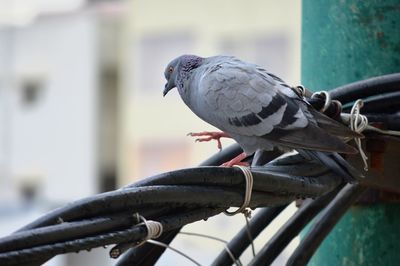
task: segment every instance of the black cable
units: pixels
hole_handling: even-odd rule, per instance
[[[266,171],[277,172],[282,172],[288,175],[293,176],[301,176],[314,177],[318,178],[330,172],[327,167],[315,161],[306,159],[300,154],[293,154],[293,155],[282,157],[277,158],[273,160],[263,167]]]
[[[363,114],[367,116],[369,122],[377,122],[382,123],[384,124],[386,128],[384,129],[399,131],[400,129],[400,112],[399,112],[395,114],[391,114],[373,113],[374,114],[369,113]]]
[[[276,148],[275,148],[271,151],[264,151],[260,150],[256,151],[256,152],[253,158],[251,166],[253,167],[260,166],[264,166],[268,163],[275,159],[283,154],[284,153],[280,150]]]
[[[282,206],[269,208],[262,208],[249,222],[249,228],[244,227],[237,233],[233,239],[231,239],[227,245],[228,248],[235,258],[238,259],[241,255],[251,243],[251,241],[248,236],[248,230],[249,230],[253,239],[257,237],[286,207],[286,205]],[[231,265],[234,263],[231,257],[225,248],[218,256],[214,261],[212,265],[216,266]]]
[[[47,215],[45,220],[49,221],[50,216],[55,221],[60,217],[65,221],[96,215],[103,212],[123,211],[128,209],[133,210],[139,207],[143,208],[144,201],[149,206],[157,206],[157,204],[164,206],[169,203],[187,205],[199,204],[205,206],[212,204],[216,204],[227,208],[230,206],[240,206],[243,200],[243,188],[227,189],[212,187],[178,186],[152,186],[127,189],[97,195],[89,199],[85,199],[71,204],[64,208],[55,211],[53,214]],[[319,179],[315,178],[297,178],[289,176],[283,177],[279,177],[267,175],[260,169],[255,168],[254,174],[255,178],[255,189],[257,189],[257,180],[267,183],[270,190],[278,190],[281,195],[276,195],[268,193],[254,192],[252,204],[253,207],[270,205],[268,206],[274,206],[284,204],[292,201],[297,193],[299,188],[305,187],[308,195],[311,192],[316,193],[315,196],[325,193],[337,185],[339,181],[337,177],[333,176],[328,178],[329,183],[325,183],[324,178]],[[233,173],[221,178],[228,184],[236,183],[243,187],[243,177],[241,172],[235,173],[240,169],[224,168],[217,168],[218,171],[222,170]],[[236,176],[240,181],[232,182],[232,178]],[[285,185],[295,191],[285,190]],[[212,178],[207,180],[214,184],[215,180]],[[198,175],[198,178],[204,179],[204,175]],[[211,169],[202,168],[207,171]],[[40,225],[40,220],[36,225]]]
[[[217,153],[207,159],[200,164],[200,166],[218,166],[232,159],[238,155],[243,152],[243,151],[239,145],[235,143],[223,149]]]
[[[274,171],[267,167],[251,167],[254,181],[253,191],[258,191],[278,193],[286,193],[295,192],[301,194],[315,197],[323,194],[333,189],[342,182],[341,178],[331,173],[327,172],[316,177],[301,176],[301,177],[280,172],[279,166],[274,168]],[[152,177],[147,180],[147,185],[192,185],[206,185],[230,187],[243,187],[244,183],[243,174],[241,170],[236,168],[214,167],[201,167],[199,168],[189,168],[162,174]],[[308,163],[303,160],[305,166]],[[138,185],[140,187],[140,180]]]
[[[0,239],[0,252],[15,250],[42,245],[71,240],[84,237],[123,229],[129,227],[138,222],[135,217],[133,212],[127,212],[123,213],[101,217],[97,217],[85,220],[81,220],[72,222],[60,222],[59,224],[43,227],[22,231],[5,237]],[[154,217],[159,217],[166,214],[176,212],[173,206],[168,206],[161,209],[153,209],[137,210],[137,212],[150,219]]]
[[[144,245],[137,247],[132,248],[118,261],[117,265],[154,265],[157,260],[158,260],[165,250],[165,248],[146,243]],[[200,166],[217,166],[221,164],[230,160],[240,154],[242,150],[238,144],[233,144],[215,154],[200,164]],[[170,244],[179,232],[180,228],[162,235],[158,240],[159,241],[166,244]]]
[[[64,210],[65,212],[73,206],[70,205],[75,205],[82,201],[87,200],[85,199],[73,202],[66,206],[55,210],[49,213],[44,215],[38,219],[28,224],[16,231],[18,232],[31,229],[36,228],[43,226],[54,224],[56,223],[59,216],[62,216]],[[211,157],[201,164],[201,166],[206,164],[213,165],[218,165],[223,164],[220,162],[225,162],[225,158],[233,158],[242,151],[238,144],[234,144],[230,146],[215,154]],[[148,181],[152,180],[151,178],[147,178],[140,181],[138,185],[142,186],[146,186],[150,183]],[[122,189],[128,188],[135,187],[136,182],[134,184],[124,187],[116,191],[124,190]]]
[[[236,235],[227,245],[228,248],[231,253],[236,259],[239,258],[246,248],[252,243],[253,239],[257,237],[265,227],[269,225],[270,223],[286,206],[277,206],[279,207],[263,208],[250,220],[248,224],[239,231]],[[252,163],[253,168],[254,167],[265,164],[269,162],[282,154],[282,152],[276,149],[270,151],[257,151],[254,156]],[[213,265],[231,265],[233,262],[230,254],[228,254],[227,250],[223,248],[223,250],[215,260],[214,259]]]
[[[301,156],[294,156],[295,158],[288,157],[284,159],[279,160],[279,164],[281,167],[285,165],[285,162],[291,166],[289,167],[295,166],[295,162],[298,165],[299,162],[304,161]],[[268,160],[275,157],[280,154],[275,153],[272,157],[271,154],[263,154],[266,155],[261,157],[264,158],[268,158]],[[307,166],[302,168],[304,174],[308,170],[310,170],[310,167],[303,163],[302,166]],[[147,181],[147,185],[151,184],[155,184],[150,180],[145,180]],[[181,175],[183,176],[177,177],[177,179],[182,180],[186,175]],[[156,178],[157,182],[154,183],[159,184],[160,184],[160,178]],[[175,182],[171,180],[167,182],[164,180],[165,183],[173,183]],[[191,177],[191,181],[195,181],[195,178]],[[247,240],[247,232],[245,235]],[[140,255],[144,255],[143,253],[139,253]],[[263,163],[267,162],[264,159]],[[318,171],[319,174],[322,171]],[[254,218],[253,218],[250,222],[254,220]],[[310,166],[313,167],[313,165]],[[278,163],[274,163],[277,164],[278,164]]]
[[[207,185],[213,185],[213,190],[224,191],[232,190],[237,187],[243,195],[244,180],[242,170],[235,168],[213,167],[202,167],[200,168],[184,169],[163,174],[150,178],[146,181],[146,185],[160,184],[158,186],[130,188],[99,194],[92,197],[80,200],[58,209],[40,218],[22,229],[21,230],[54,224],[56,224],[60,216],[65,221],[90,217],[96,215],[100,215],[111,212],[123,211],[128,209],[141,207],[145,203],[149,205],[170,203],[185,204],[196,203],[199,199],[193,197],[190,191],[202,191],[207,197],[200,197],[201,202],[212,204],[212,199],[208,197],[214,194],[208,192]],[[293,194],[304,196],[317,197],[330,191],[342,182],[340,178],[329,173],[318,178],[306,177],[299,177],[267,171],[262,167],[254,167],[252,171],[254,179],[254,191],[263,191],[272,193],[268,198],[277,204],[293,199]],[[221,201],[222,196],[215,199],[220,204],[225,204]],[[181,197],[177,197],[181,193],[187,196]],[[174,184],[180,186],[163,185],[165,184]],[[288,195],[285,201],[282,195]],[[278,194],[275,201],[273,194]],[[196,187],[193,185],[200,185],[203,187]],[[265,199],[262,203],[267,204]],[[215,187],[216,184],[220,189]]]
[[[104,232],[120,227],[127,227],[133,224],[133,217],[119,216],[113,217],[104,217],[68,223],[63,223],[51,226],[34,229],[20,232],[0,239],[0,252],[4,252],[42,245],[47,244],[75,239]]]
[[[372,113],[376,112],[385,113],[394,113],[400,111],[400,88],[399,86],[399,91],[377,95],[373,97],[369,98],[363,100],[364,104],[365,105],[361,108],[362,113]],[[342,111],[348,112],[351,110],[352,106],[351,104],[349,105],[344,107]]]
[[[234,144],[229,147],[216,154],[207,160],[202,164],[219,165],[226,161],[227,161],[234,157],[242,151],[238,144]],[[37,228],[44,225],[54,223],[54,213],[52,214],[46,215],[42,217],[36,221],[18,230],[17,233],[25,231],[31,229]],[[149,253],[149,257],[153,258],[161,256],[162,252],[156,252],[161,250],[159,246],[157,249],[152,249],[153,252],[155,250],[156,254]],[[49,260],[53,256],[48,256],[47,258],[43,258],[40,260],[36,260],[35,264],[40,265]],[[130,261],[129,256],[125,256],[125,260]],[[146,182],[142,182],[142,186],[146,184]],[[59,214],[62,215],[62,211],[59,211]],[[179,228],[175,231],[179,232]],[[164,211],[167,208],[163,208]],[[32,260],[31,263],[35,263]],[[171,240],[172,242],[173,236]]]
[[[31,260],[46,260],[50,257],[60,254],[71,252],[76,252],[82,250],[89,250],[93,248],[116,243],[133,242],[137,242],[143,240],[147,235],[147,228],[143,225],[138,225],[132,228],[84,238],[34,247],[15,251],[0,253],[0,265],[17,265],[28,262]],[[196,210],[190,211],[177,215],[162,217],[158,221],[162,223],[165,232],[179,228],[185,224],[208,218],[221,212],[224,209],[218,208],[201,208]]]
[[[311,228],[288,260],[287,265],[306,265],[314,253],[321,243],[348,209],[366,190],[368,188],[357,185],[347,184],[338,194],[313,224]]]
[[[335,197],[338,192],[343,186],[339,186],[338,188],[331,192],[325,195],[314,200],[310,199],[305,200],[302,204],[299,210],[291,217],[289,219],[274,235],[263,247],[252,260],[249,265],[255,266],[258,265],[268,265],[272,263],[283,250],[318,213]]]
[[[101,235],[113,231],[124,229],[133,225],[135,221],[132,211],[103,217],[96,217],[86,220],[74,222],[64,222],[60,224],[26,230],[15,233],[7,237],[0,239],[1,252],[42,245],[49,244],[82,238],[97,234]],[[137,211],[142,215],[149,218],[156,217],[169,213],[173,213],[175,209],[173,205],[169,205],[162,208],[148,209],[138,209]],[[47,258],[41,257],[42,259],[29,262],[29,265],[41,265],[54,256],[50,254]]]
[[[385,75],[351,83],[334,89],[329,91],[332,98],[338,100],[343,104],[345,104],[356,100],[360,98],[365,98],[370,96],[393,92],[400,90],[400,73],[395,73],[393,74]]]
[[[19,250],[0,253],[0,265],[18,265],[29,262],[31,260],[37,261],[38,260],[47,260],[50,256],[52,257],[56,255],[71,252],[77,252],[85,249],[89,250],[96,247],[120,242],[125,242],[129,241],[131,242],[138,241],[146,236],[146,229],[143,227],[135,227],[135,228],[118,231],[105,234],[82,238],[80,239],[72,240],[59,243],[55,243]]]
[[[152,249],[149,250],[141,246],[142,247],[132,248],[123,258],[123,262],[134,262],[135,265],[153,265],[153,262],[157,261],[157,260],[162,253],[161,252],[156,254],[151,253]],[[200,165],[219,165],[224,162],[228,161],[242,152],[241,148],[236,144],[234,144],[211,157]],[[256,160],[255,164],[264,164],[282,153],[279,151],[273,151],[271,152],[260,152]],[[143,246],[148,246],[152,247],[153,245],[146,244]],[[171,242],[174,237],[168,238]],[[136,183],[135,186],[140,186],[141,184]],[[152,184],[151,180],[146,185]],[[142,258],[148,258],[146,260]]]
[[[154,265],[162,254],[163,254],[166,248],[159,246],[147,243],[144,244],[135,248],[131,248],[116,264],[116,266],[128,266],[133,265],[150,266]],[[180,228],[170,231],[164,234],[156,240],[169,245],[175,237],[179,233],[180,229]]]
[[[56,215],[52,215],[53,217],[49,217],[50,216],[48,215],[44,218],[46,219],[42,219],[42,221],[46,220],[49,221],[49,219],[50,218],[51,218],[50,220],[53,220],[54,222],[54,218],[57,216],[65,218],[64,219],[68,218],[72,219],[73,217],[73,215],[69,217],[68,216],[68,212],[66,213],[59,210],[59,213],[56,213]],[[39,222],[33,223],[30,226],[32,227],[43,226],[43,224],[41,225],[39,220]],[[27,230],[29,228],[28,226],[23,229]],[[214,158],[216,158],[217,159],[215,155]],[[71,207],[73,206],[68,206]],[[82,207],[84,206],[79,206]],[[80,203],[82,203],[81,201]],[[88,209],[87,207],[86,209]],[[212,160],[211,161],[212,163]]]

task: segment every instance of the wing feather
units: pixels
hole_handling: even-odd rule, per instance
[[[248,64],[238,60],[230,60],[226,63],[222,60],[218,62],[218,66],[211,64],[205,70],[198,83],[198,105],[203,107],[198,112],[205,112],[199,116],[204,117],[206,121],[226,132],[235,136],[252,137],[258,137],[280,145],[293,148],[312,149],[324,151],[333,151],[349,153],[353,153],[355,149],[344,143],[338,138],[329,134],[319,127],[313,113],[309,110],[309,106],[280,79],[255,65]],[[329,120],[319,118],[327,125]]]
[[[307,125],[307,119],[300,109],[294,104],[287,101],[287,96],[279,92],[279,84],[276,79],[263,72],[260,72],[254,65],[235,63],[237,64],[229,64],[219,63],[219,69],[209,67],[213,70],[202,76],[202,78],[199,83],[200,99],[204,99],[206,105],[204,110],[215,110],[210,122],[214,125],[228,132],[250,136],[262,136],[267,134],[276,128],[282,128],[289,125],[280,123],[284,120],[294,122],[288,129],[300,128]]]

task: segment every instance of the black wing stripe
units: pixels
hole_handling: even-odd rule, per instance
[[[235,118],[229,118],[229,124],[239,127],[243,126],[243,125],[237,117],[233,117]]]
[[[261,108],[263,109],[259,113],[255,114],[256,113],[250,113],[246,115],[239,117],[229,118],[228,120],[229,124],[235,126],[239,127],[246,126],[253,126],[258,124],[262,122],[262,120],[272,115],[277,111],[283,106],[287,103],[286,102],[283,97],[275,96],[267,106]],[[292,123],[290,118],[290,123]]]
[[[240,119],[242,123],[245,126],[249,126],[256,125],[262,122],[262,121],[256,114],[252,113],[249,114],[244,116],[243,115]]]
[[[249,113],[249,114],[239,117],[229,118],[229,124],[239,127],[246,126],[251,126],[256,125],[262,122],[262,121],[257,115],[253,113]]]
[[[286,109],[283,116],[282,121],[275,127],[282,128],[283,128],[295,122],[297,119],[295,116],[296,114],[299,110],[300,109],[293,106],[290,106],[290,108],[286,108]]]
[[[269,139],[278,139],[290,133],[292,132],[290,130],[286,130],[283,128],[295,122],[297,119],[295,116],[299,109],[294,106],[289,105],[290,107],[285,110],[282,120],[278,125],[276,125],[272,131],[262,137]]]
[[[263,119],[265,119],[276,112],[278,110],[284,105],[286,104],[286,102],[284,98],[279,96],[276,96],[272,98],[272,100],[267,106],[263,107],[262,108],[262,109],[257,115]]]

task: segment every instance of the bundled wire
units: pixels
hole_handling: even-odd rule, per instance
[[[17,262],[27,258],[27,254],[37,254],[37,258],[96,247],[115,241],[115,243],[128,242],[144,238],[145,228],[120,230],[116,232],[110,232],[110,228],[123,228],[135,222],[127,214],[137,212],[152,219],[165,212],[182,220],[180,216],[183,211],[193,211],[207,207],[212,209],[196,220],[204,219],[221,212],[232,206],[240,207],[243,201],[243,178],[241,169],[213,167],[204,167],[193,169],[186,169],[159,175],[120,190],[105,193],[67,205],[48,214],[13,234],[0,240],[0,261],[2,265]],[[317,197],[331,191],[342,182],[340,178],[326,171],[319,174],[321,178],[311,176],[299,178],[289,175],[278,174],[263,167],[253,168],[254,186],[250,207],[254,208],[264,206],[276,206],[289,203],[301,195],[305,197]],[[163,220],[158,216],[157,221],[163,221],[164,231],[175,229],[185,224],[173,224],[167,217]],[[130,235],[135,233],[139,235],[137,239]],[[125,231],[128,239],[121,238]],[[113,212],[117,216],[105,217]],[[73,240],[74,235],[82,240]],[[214,214],[213,209],[219,210]],[[91,237],[94,233],[99,236]]]
[[[200,167],[179,170],[161,174],[141,180],[118,190],[100,194],[73,202],[43,216],[8,236],[0,239],[0,265],[39,265],[59,254],[84,250],[115,244],[110,253],[111,258],[119,258],[117,265],[153,265],[169,246],[184,225],[201,220],[205,220],[232,207],[246,206],[261,209],[236,236],[229,240],[212,265],[226,265],[239,264],[241,255],[285,207],[296,199],[307,198],[299,209],[254,256],[249,265],[263,265],[272,263],[288,244],[313,219],[317,219],[314,225],[293,254],[288,263],[292,265],[297,263],[306,264],[319,245],[340,218],[357,198],[364,192],[365,188],[357,184],[344,186],[344,180],[322,165],[308,160],[297,154],[286,154],[280,157],[281,153],[277,151],[258,153],[249,159],[252,166],[247,174],[252,176],[253,188],[244,205],[246,184],[243,169],[215,167],[243,152],[238,145],[232,145],[206,160]],[[387,134],[400,129],[400,99],[398,91],[400,87],[400,74],[393,74],[349,84],[338,88],[323,96],[309,99],[310,103],[328,114],[340,116],[341,106],[335,100],[340,101],[345,112],[350,111],[353,102],[359,99],[364,100],[364,107],[361,111],[369,121],[384,123],[386,128],[376,131],[370,124],[365,127],[364,133]],[[151,224],[155,224],[159,229],[152,228]],[[315,218],[321,211],[321,215]]]
[[[329,204],[322,213],[320,217],[316,220],[312,227],[289,259],[286,265],[305,265],[309,260],[323,240],[333,228],[334,226],[344,214],[351,205],[368,189],[359,185],[347,184]]]

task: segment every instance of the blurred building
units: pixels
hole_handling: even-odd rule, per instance
[[[0,193],[0,235],[6,235],[32,220],[40,214],[68,202],[104,191],[115,189],[117,170],[118,99],[119,45],[124,6],[122,1],[37,1],[9,4],[2,2],[0,14]],[[105,251],[88,253],[80,256],[73,254],[58,258],[53,263],[60,265],[107,265],[107,255]]]
[[[1,98],[0,157],[1,182],[8,185],[0,187],[5,190],[2,195],[18,192],[23,186],[33,186],[46,198],[62,201],[70,200],[114,188],[116,173],[116,144],[118,128],[117,120],[118,70],[118,48],[120,37],[121,7],[116,5],[95,5],[85,4],[74,10],[38,13],[36,17],[26,25],[4,27],[0,28],[0,87]]]

